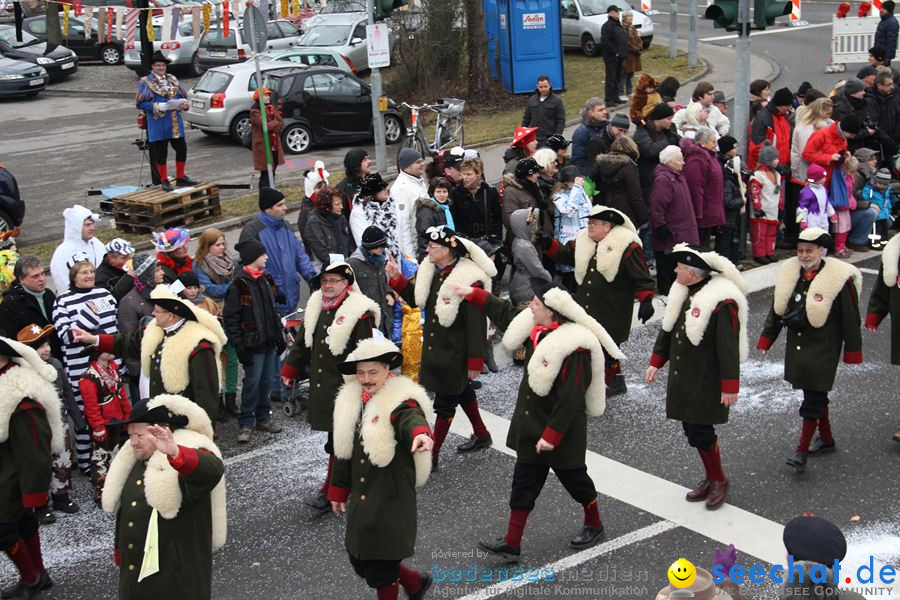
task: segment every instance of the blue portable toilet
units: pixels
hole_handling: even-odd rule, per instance
[[[499,67],[498,62],[498,47],[500,32],[500,25],[497,0],[484,0],[483,5],[487,42],[489,69],[489,75],[491,80],[497,80]]]
[[[560,0],[496,0],[499,14],[499,48],[501,85],[508,91],[515,93],[529,93],[534,91],[537,78],[541,73],[549,77],[555,91],[565,90],[561,33]]]

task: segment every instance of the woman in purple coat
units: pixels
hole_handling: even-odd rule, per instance
[[[673,247],[680,242],[698,246],[699,240],[696,218],[690,192],[683,172],[684,158],[679,146],[670,145],[663,149],[659,154],[660,164],[654,169],[650,208],[653,250],[656,254],[658,291],[660,295],[667,295],[674,280],[674,271],[676,264],[670,254]]]
[[[704,127],[697,130],[694,139],[682,138],[680,145],[685,157],[683,172],[691,195],[699,234],[700,245],[706,250],[713,232],[725,223],[724,198],[724,184],[722,168],[717,158],[718,136],[713,129]]]

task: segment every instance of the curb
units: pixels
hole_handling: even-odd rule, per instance
[[[50,89],[44,89],[42,94],[51,96],[56,95],[64,96],[85,95],[92,96],[134,98],[134,93],[128,92],[106,91],[86,91],[72,90]]]

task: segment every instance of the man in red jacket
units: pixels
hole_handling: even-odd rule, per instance
[[[782,166],[782,175],[790,175],[790,158],[791,136],[790,124],[787,117],[793,106],[793,93],[786,87],[776,91],[767,105],[756,114],[751,125],[748,161],[748,166],[751,171],[756,170],[759,150],[767,139],[779,150],[779,161]]]
[[[844,157],[848,154],[848,141],[858,134],[862,128],[862,122],[856,114],[849,114],[838,122],[834,122],[829,126],[814,132],[810,137],[805,147],[802,151],[802,159],[811,164],[817,164],[826,169],[826,188],[830,185],[833,168],[835,163],[842,162]]]

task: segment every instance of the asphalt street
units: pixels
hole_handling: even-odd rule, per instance
[[[709,569],[714,548],[735,543],[741,566],[782,564],[781,525],[806,511],[830,519],[844,529],[850,547],[842,572],[866,598],[900,598],[899,584],[860,586],[856,570],[864,564],[900,566],[900,497],[897,474],[900,447],[890,439],[898,423],[897,370],[889,365],[888,322],[875,334],[864,333],[864,364],[840,366],[830,406],[838,453],[810,459],[806,472],[799,475],[783,464],[799,437],[799,393],[782,380],[783,335],[766,357],[754,351],[742,366],[740,398],[727,425],[719,427],[725,469],[731,480],[729,503],[714,513],[683,500],[683,493],[702,475],[700,461],[687,445],[679,424],[664,418],[665,369],[652,387],[641,382],[659,325],[660,312],[648,325],[636,325],[624,349],[628,394],[610,400],[604,416],[590,419],[588,466],[597,486],[606,533],[600,546],[576,553],[566,545],[580,527],[582,512],[552,476],[529,520],[524,539],[521,581],[496,581],[516,576],[514,568],[478,551],[476,541],[501,536],[506,529],[508,491],[514,459],[503,443],[523,370],[515,366],[481,377],[480,401],[495,447],[475,455],[458,456],[453,448],[468,435],[466,418],[460,413],[443,452],[441,470],[419,491],[417,552],[407,563],[439,577],[428,598],[489,598],[564,597],[653,599],[666,582],[665,569],[680,556]],[[316,519],[301,502],[316,491],[325,473],[324,435],[311,432],[301,419],[275,414],[286,430],[280,435],[256,434],[249,446],[237,446],[235,424],[220,428],[228,485],[229,543],[214,556],[213,597],[219,600],[314,598],[324,600],[373,599],[374,595],[353,573],[343,548],[344,519],[329,515]],[[42,529],[45,559],[57,584],[42,598],[73,600],[114,598],[116,571],[112,559],[113,520],[90,505],[87,479],[77,476],[76,485],[83,511]],[[771,302],[771,287],[777,265],[748,272],[751,288],[748,336],[753,347]],[[745,600],[776,599],[776,585],[769,583],[743,585]],[[864,274],[862,305],[867,301],[878,265],[876,257],[858,263]],[[0,560],[0,583],[10,583],[14,576],[9,562]],[[546,580],[528,582],[529,573],[541,572]]]

